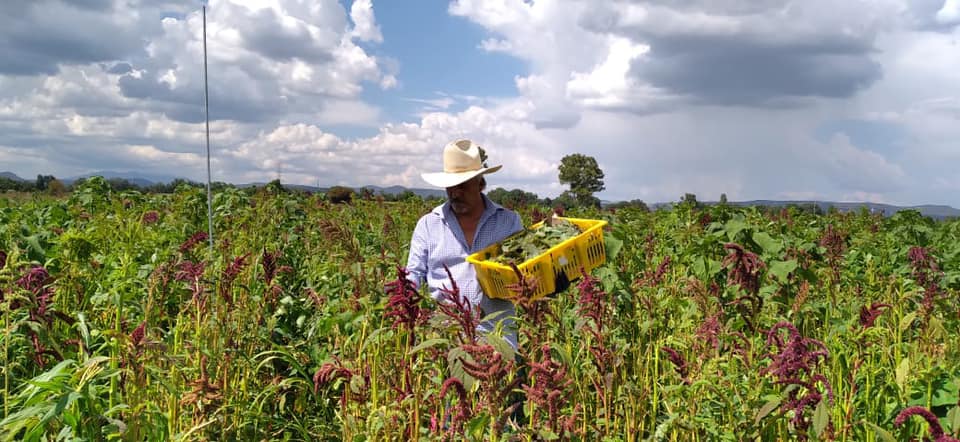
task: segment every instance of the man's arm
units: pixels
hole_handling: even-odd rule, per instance
[[[412,281],[418,289],[425,280],[428,269],[428,249],[428,235],[425,217],[421,218],[418,222],[412,235],[406,268],[409,274],[408,279]]]
[[[514,217],[513,218],[513,224],[511,234],[521,231],[524,227],[523,228],[522,220],[519,214],[515,212],[513,212]]]

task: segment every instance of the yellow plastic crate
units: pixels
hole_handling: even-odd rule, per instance
[[[581,268],[588,272],[605,262],[605,250],[603,236],[603,228],[608,222],[601,220],[562,218],[574,224],[583,232],[575,237],[566,240],[534,258],[529,259],[517,266],[526,279],[535,279],[538,283],[532,298],[538,299],[554,292],[556,288],[556,279],[562,274],[566,275],[567,280],[572,282],[581,276]],[[491,298],[511,299],[516,295],[507,287],[518,282],[518,277],[510,266],[488,261],[501,253],[501,244],[497,243],[467,257],[467,261],[474,265],[480,284],[487,296]],[[544,222],[540,222],[530,227],[534,229],[541,227]]]

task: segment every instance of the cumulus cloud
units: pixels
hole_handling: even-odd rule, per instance
[[[143,50],[140,41],[135,37],[139,31],[136,20],[112,10],[112,5],[106,1],[66,2],[49,0],[33,2],[13,1],[4,3],[0,8],[0,53],[0,74],[19,75],[56,74],[62,65],[84,64],[121,59]]]
[[[514,74],[515,96],[474,96],[469,86],[424,97],[394,90],[403,74],[399,55],[371,49],[392,36],[379,26],[372,1],[253,1],[211,1],[208,17],[214,179],[239,183],[272,180],[279,172],[288,183],[426,187],[418,174],[441,169],[440,148],[455,137],[475,139],[503,169],[490,177],[490,187],[519,188],[552,198],[564,190],[556,178],[561,157],[578,152],[595,157],[606,174],[607,190],[597,196],[611,200],[676,201],[688,191],[707,201],[726,193],[730,200],[781,198],[885,201],[904,204],[936,202],[960,205],[956,198],[960,104],[960,58],[945,56],[956,52],[957,27],[952,23],[956,2],[939,0],[851,2],[832,3],[825,0],[539,0],[451,0],[447,13],[482,28],[475,50],[514,57],[526,68]],[[105,0],[42,0],[0,5],[0,56],[15,61],[0,66],[0,163],[63,176],[100,169],[135,169],[160,175],[178,174],[194,179],[205,177],[201,25],[197,4],[189,2],[134,2],[136,9]],[[364,91],[377,88],[422,106],[405,118],[388,115]],[[874,121],[897,128],[898,143],[876,143],[843,125],[853,121]]]

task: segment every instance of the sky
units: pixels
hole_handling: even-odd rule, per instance
[[[13,0],[0,3],[0,169],[29,179],[43,173],[65,178],[97,171],[135,172],[148,176],[206,180],[202,6],[206,3],[211,162],[213,180],[241,184],[279,179],[286,184],[429,187],[419,173],[440,171],[442,146],[459,138],[470,138],[486,149],[490,164],[504,167],[488,177],[488,188],[522,189],[551,199],[567,189],[557,178],[562,157],[578,152],[595,158],[605,175],[601,200],[677,201],[690,192],[702,201],[751,199],[861,201],[906,205],[943,204],[960,207],[960,0],[340,0]]]

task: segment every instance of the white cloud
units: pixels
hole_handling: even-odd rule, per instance
[[[953,25],[960,24],[960,0],[945,0],[941,8],[937,12],[935,16],[938,23],[949,25]]]
[[[363,41],[383,42],[383,38],[381,34],[380,29],[376,22],[372,5],[371,0],[354,0],[351,7],[350,16],[355,25],[351,35]]]
[[[490,187],[519,188],[552,198],[564,190],[557,180],[557,167],[564,154],[582,153],[596,157],[607,177],[602,198],[673,202],[689,191],[703,200],[728,199],[856,199],[906,204],[936,202],[960,206],[956,168],[960,135],[960,58],[954,56],[960,29],[949,27],[958,2],[925,7],[888,0],[870,2],[698,0],[601,1],[571,0],[459,0],[450,2],[448,12],[485,30],[475,43],[477,51],[516,57],[527,70],[515,73],[516,96],[486,97],[467,83],[452,93],[418,96],[395,90],[415,81],[398,68],[406,61],[371,45],[393,38],[380,29],[370,0],[354,0],[347,11],[338,0],[211,1],[208,18],[214,179],[235,182],[266,181],[281,173],[286,183],[426,186],[418,174],[440,169],[440,149],[453,138],[468,137],[480,143],[504,170],[490,176]],[[134,169],[199,178],[204,177],[201,21],[195,5],[164,5],[176,13],[161,21],[160,6],[145,2],[134,8],[108,8],[76,14],[113,32],[109,39],[92,30],[73,46],[84,58],[51,53],[15,68],[35,74],[11,76],[0,66],[0,163],[26,168],[25,172],[66,175],[101,169]],[[40,30],[52,32],[77,8],[49,0],[54,18],[41,14],[34,4],[15,2]],[[416,117],[397,119],[364,96],[368,87],[387,90],[377,94],[421,104]],[[902,139],[895,143],[862,134],[861,121],[895,129]],[[0,40],[15,31],[0,27]]]

